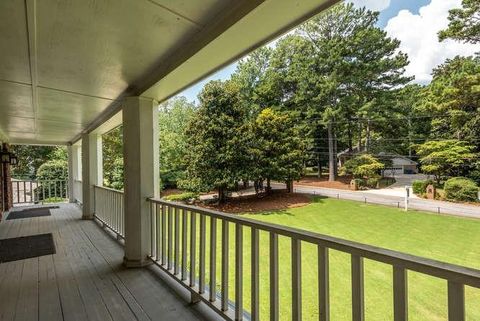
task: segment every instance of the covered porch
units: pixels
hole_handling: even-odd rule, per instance
[[[206,317],[184,298],[185,293],[173,288],[163,280],[158,269],[147,268],[141,269],[128,269],[123,266],[123,248],[112,235],[102,230],[97,223],[91,220],[81,220],[81,211],[77,205],[64,203],[51,210],[51,216],[38,217],[26,219],[6,220],[0,224],[0,239],[5,239],[47,233],[53,233],[56,250],[56,254],[0,263],[0,320],[7,320],[157,320],[202,320]],[[25,208],[20,206],[17,211]]]
[[[236,216],[159,199],[158,104],[258,47],[270,41],[333,4],[336,0],[288,1],[159,1],[65,1],[7,0],[0,4],[0,134],[0,140],[7,144],[28,144],[65,145],[68,149],[68,181],[53,185],[68,202],[48,210],[51,215],[11,220],[7,217],[19,209],[13,209],[0,224],[0,239],[52,233],[56,253],[31,258],[0,263],[0,320],[19,320],[281,320],[279,282],[290,282],[288,320],[303,320],[304,295],[314,295],[302,292],[302,246],[315,246],[315,265],[307,267],[316,272],[317,289],[315,308],[319,321],[330,320],[329,251],[339,251],[349,256],[351,296],[346,302],[354,321],[363,321],[365,317],[364,260],[376,261],[392,268],[392,301],[395,321],[408,320],[408,272],[412,271],[443,280],[448,291],[446,302],[450,321],[465,320],[465,286],[480,288],[480,271],[279,225],[263,223]],[[124,192],[103,187],[101,135],[122,123],[125,171]],[[279,280],[280,257],[288,251],[289,280]],[[261,259],[268,263],[266,274],[268,288],[260,282]],[[50,186],[38,181],[17,186],[17,197],[29,186]],[[268,243],[268,253],[259,253],[260,238]],[[31,187],[29,196],[23,195],[24,203],[36,203]],[[266,296],[260,297],[261,286],[267,289]],[[279,246],[279,239],[287,242],[287,248]],[[14,192],[3,185],[2,192]]]

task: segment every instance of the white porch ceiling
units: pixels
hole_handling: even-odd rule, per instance
[[[1,0],[0,5],[0,136],[13,143],[48,144],[63,144],[75,141],[82,132],[94,130],[120,110],[122,98],[131,95],[142,95],[163,101],[186,87],[322,10],[336,0],[177,0]],[[122,120],[118,115],[109,125]]]

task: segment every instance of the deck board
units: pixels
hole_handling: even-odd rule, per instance
[[[79,208],[73,204],[62,204],[60,208],[51,210],[52,215],[48,216],[4,221],[0,221],[0,239],[44,233],[53,233],[56,249],[56,254],[0,264],[0,321],[21,320],[31,321],[83,320],[116,321],[139,320],[143,321],[154,320],[199,320],[203,319],[188,304],[180,298],[162,281],[157,278],[147,269],[127,269],[122,266],[123,256],[123,248],[94,222],[82,220]]]

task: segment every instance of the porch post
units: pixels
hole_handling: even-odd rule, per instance
[[[125,236],[125,251],[124,264],[128,267],[139,267],[149,264],[147,257],[149,253],[150,235],[150,209],[147,197],[159,197],[159,161],[158,138],[158,114],[157,105],[154,100],[141,97],[129,97],[124,100],[123,112],[124,182]]]
[[[102,148],[102,143],[101,136],[96,134],[82,134],[82,199],[83,203],[82,212],[82,219],[93,219],[94,211],[94,185],[102,185],[103,181]]]
[[[67,147],[68,159],[68,193],[69,203],[74,203],[75,201],[74,192],[73,194],[74,188],[74,182],[75,176],[74,172],[75,168],[75,164],[74,145],[73,147],[70,143]]]

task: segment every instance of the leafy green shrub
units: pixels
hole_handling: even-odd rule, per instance
[[[52,160],[46,162],[39,167],[37,171],[37,180],[66,180],[67,178],[68,166],[66,161],[62,160]]]
[[[185,192],[185,193],[169,195],[169,196],[164,197],[165,200],[172,201],[187,201],[199,199],[198,198],[199,195],[197,193],[189,192]]]
[[[376,188],[378,187],[379,179],[374,177],[372,178],[368,178],[366,182],[367,187],[372,188]]]
[[[434,181],[429,179],[430,180],[416,180],[412,183],[412,187],[414,194],[421,195],[425,193],[428,185],[435,184],[435,182]]]
[[[179,181],[183,180],[185,176],[185,172],[181,170],[172,170],[169,169],[165,170],[160,170],[160,177],[162,189],[167,188],[175,188],[179,187],[177,185]]]
[[[444,188],[445,192],[445,196],[448,200],[459,201],[478,201],[478,194],[479,188],[475,182],[467,178],[461,177],[456,177],[448,180],[445,184]]]
[[[55,197],[65,198],[67,194],[67,185],[65,181],[67,180],[68,166],[67,161],[58,159],[59,160],[51,160],[46,162],[39,167],[37,171],[37,179],[39,182],[37,186],[33,192],[37,200],[41,200],[45,202],[49,199],[53,199]]]

